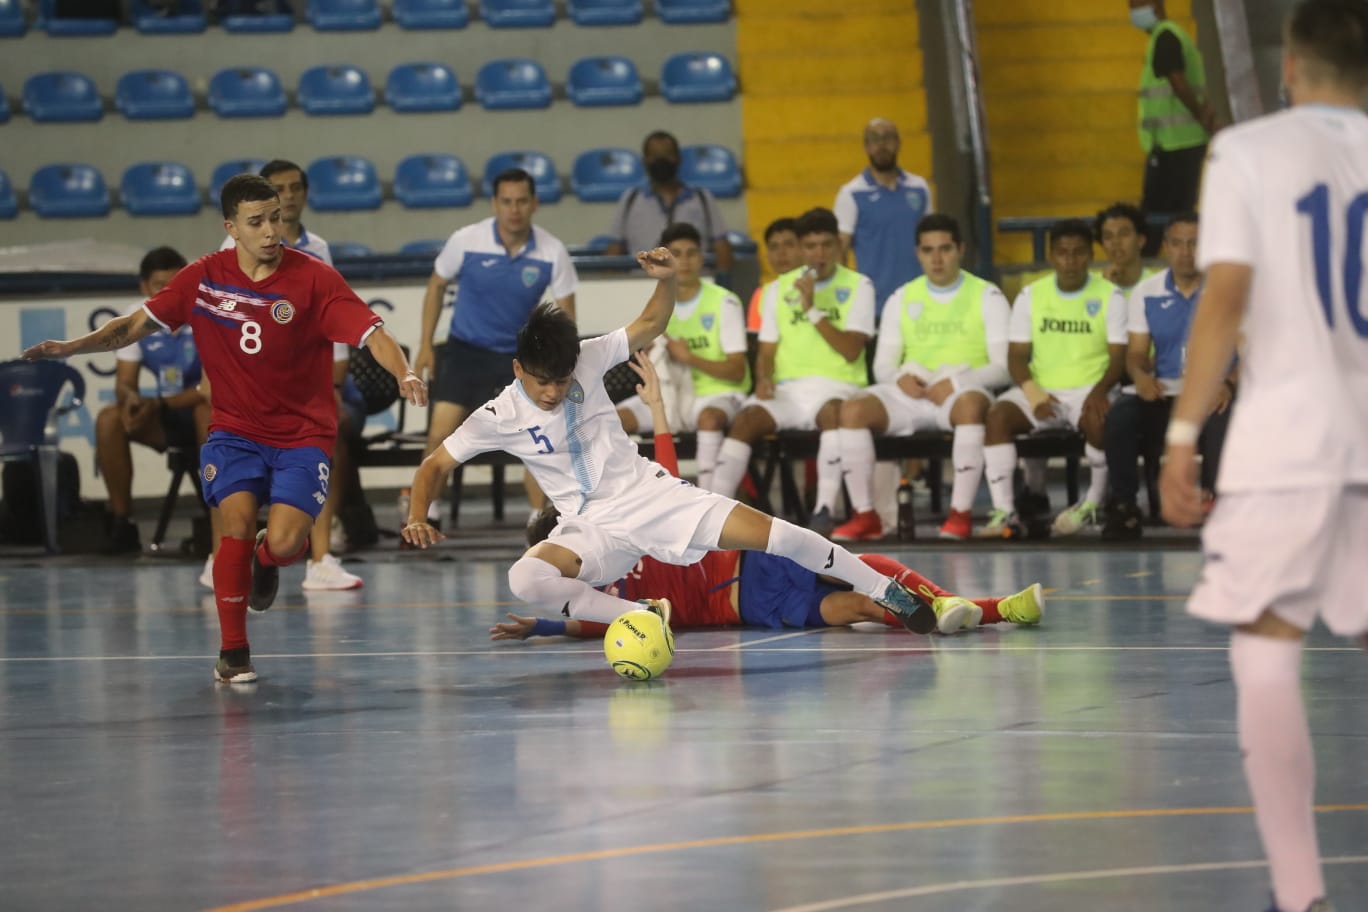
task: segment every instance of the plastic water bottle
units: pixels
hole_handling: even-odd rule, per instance
[[[904,477],[900,482],[896,492],[897,508],[897,538],[903,541],[912,540],[916,538],[913,502],[913,488],[909,479]]]
[[[411,501],[411,492],[409,488],[402,488],[398,496],[397,502],[399,521],[399,525],[401,529],[407,525],[410,505]]]

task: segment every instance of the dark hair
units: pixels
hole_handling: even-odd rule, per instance
[[[552,503],[548,502],[537,515],[528,522],[525,533],[528,546],[532,547],[547,539],[559,520],[560,514],[557,508]]]
[[[188,264],[185,258],[176,250],[167,246],[162,246],[149,251],[141,260],[139,268],[139,277],[141,281],[146,281],[156,272],[171,270],[180,270]]]
[[[296,171],[300,174],[302,187],[307,192],[309,185],[307,171],[295,163],[287,160],[277,159],[269,162],[260,169],[258,175],[268,180],[275,175],[291,171]]]
[[[800,239],[808,235],[822,233],[839,235],[839,228],[837,219],[832,210],[820,207],[809,210],[801,215],[796,222],[796,234]]]
[[[1293,10],[1287,21],[1288,40],[1294,52],[1313,58],[1329,68],[1334,79],[1360,86],[1368,82],[1368,5],[1361,0],[1302,0]]]
[[[1187,210],[1178,212],[1172,215],[1165,224],[1165,232],[1176,225],[1181,224],[1186,224],[1199,225],[1199,216],[1195,211]]]
[[[763,239],[767,244],[773,235],[784,232],[793,232],[796,236],[798,225],[796,219],[789,217],[782,217],[773,221],[765,228]]]
[[[1121,218],[1131,221],[1137,235],[1146,236],[1149,231],[1146,219],[1142,211],[1134,205],[1122,202],[1116,202],[1097,213],[1094,223],[1094,237],[1100,244],[1104,224],[1108,219]]]
[[[685,222],[678,222],[667,226],[660,237],[659,244],[667,247],[671,243],[678,240],[689,240],[701,246],[702,242],[700,233],[692,224]]]
[[[658,140],[668,140],[672,145],[677,156],[681,150],[677,139],[673,134],[663,130],[656,130],[648,134],[643,141],[642,146],[642,153],[644,158],[647,146]]]
[[[1049,228],[1048,239],[1051,247],[1060,240],[1067,237],[1076,237],[1082,239],[1088,246],[1090,251],[1093,243],[1093,234],[1091,228],[1084,220],[1077,218],[1069,218],[1057,221]]]
[[[241,174],[232,177],[224,184],[220,197],[221,209],[224,219],[231,219],[235,217],[239,205],[244,202],[266,201],[278,199],[278,194],[268,181],[259,175]]]
[[[958,245],[963,243],[961,228],[957,220],[948,214],[940,213],[931,213],[919,220],[915,230],[916,242],[920,243],[923,234],[933,232],[944,232],[949,233],[954,243]]]
[[[516,357],[524,370],[550,380],[564,379],[572,374],[576,366],[580,349],[576,324],[570,315],[553,302],[546,301],[536,306],[517,336]]]
[[[494,177],[491,183],[492,195],[497,196],[501,184],[522,182],[526,184],[532,197],[536,198],[536,190],[535,181],[531,174],[524,169],[515,167],[503,170]]]

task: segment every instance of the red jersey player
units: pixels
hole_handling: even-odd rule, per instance
[[[275,599],[279,568],[304,556],[312,523],[325,501],[337,422],[332,383],[332,342],[368,347],[377,361],[398,379],[400,391],[413,405],[426,405],[426,386],[411,370],[397,341],[332,267],[282,244],[280,203],[276,192],[263,177],[243,174],[228,180],[220,196],[224,224],[236,247],[206,256],[186,267],[140,309],[74,341],[46,341],[24,352],[25,359],[56,358],[122,347],[160,330],[191,324],[205,373],[213,385],[211,433],[201,449],[201,474],[206,502],[220,509],[223,536],[212,574],[222,636],[215,677],[226,683],[248,683],[256,680],[246,633],[246,610],[265,611]],[[253,537],[260,503],[269,503],[267,527]]]

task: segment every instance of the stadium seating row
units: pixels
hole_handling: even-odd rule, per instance
[[[30,177],[27,205],[41,217],[103,217],[111,211],[110,194],[100,170],[87,164],[61,163],[41,167]],[[398,163],[392,184],[392,197],[406,208],[462,207],[472,204],[475,186],[463,162],[455,155],[434,153],[410,155]],[[188,166],[173,162],[142,162],[129,167],[122,176],[118,192],[122,206],[132,215],[186,215],[198,212],[205,198]],[[374,210],[386,197],[374,163],[363,157],[342,155],[319,158],[307,167],[311,207],[318,211]],[[634,151],[620,148],[591,149],[577,156],[569,178],[570,191],[582,202],[613,202],[625,191],[645,184],[643,165]],[[696,145],[681,149],[681,178],[725,198],[740,196],[742,186],[741,172],[732,152],[721,145]],[[486,162],[481,187],[484,196],[492,195],[491,178],[507,168],[521,167],[533,176],[541,203],[557,203],[563,196],[562,179],[549,156],[533,150],[497,153]],[[215,167],[206,196],[214,204],[224,183],[235,174],[258,171],[264,162],[257,160],[230,160]],[[0,218],[13,218],[18,212],[18,197],[6,174],[0,171]]]
[[[307,0],[304,19],[317,31],[348,31],[379,29],[384,17],[378,0]],[[130,23],[142,34],[180,34],[204,32],[210,23],[202,0],[180,0],[173,12],[158,9],[146,0],[130,0]],[[464,28],[471,19],[465,0],[394,0],[390,15],[401,28],[419,30]],[[557,17],[554,0],[478,0],[479,17],[493,28],[551,27]],[[567,0],[567,12],[571,20],[581,26],[633,25],[643,19],[642,0]],[[39,0],[37,26],[51,36],[101,36],[113,34],[121,25],[115,18],[76,18],[57,16],[55,0]],[[730,0],[654,0],[655,14],[668,25],[724,22],[730,17]],[[295,27],[295,17],[285,4],[272,4],[275,12],[220,15],[217,20],[228,32],[287,32]],[[21,37],[28,31],[21,0],[0,0],[0,37]]]
[[[21,97],[24,111],[36,122],[92,122],[104,117],[105,103],[92,79],[73,70],[38,73],[26,79]],[[188,81],[180,74],[166,69],[142,69],[123,74],[116,85],[113,108],[134,121],[192,118],[197,105]],[[276,72],[264,67],[233,67],[216,72],[208,87],[207,105],[220,117],[278,117],[289,107],[286,92]],[[354,65],[314,65],[301,75],[296,96],[299,107],[309,115],[366,115],[375,109],[376,94],[368,74]],[[536,109],[550,106],[555,92],[541,63],[523,57],[486,62],[477,73],[473,97],[488,110]],[[397,65],[386,78],[384,102],[397,113],[455,112],[463,102],[463,90],[452,68],[437,62],[419,62]],[[732,99],[737,83],[730,64],[724,56],[706,51],[674,54],[663,65],[660,81],[661,95],[671,103],[723,102]],[[577,106],[633,105],[641,102],[645,89],[634,63],[623,56],[583,58],[570,67],[566,95]],[[9,119],[8,104],[0,90],[0,124]]]

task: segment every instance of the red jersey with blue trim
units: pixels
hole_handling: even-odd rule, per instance
[[[620,597],[629,600],[648,598],[668,598],[672,606],[671,628],[678,628],[740,625],[737,609],[731,603],[732,586],[737,576],[737,551],[711,551],[702,560],[687,566],[679,566],[662,562],[650,557],[643,557],[632,570],[618,585]]]
[[[189,264],[143,306],[156,321],[172,331],[189,322],[203,367],[211,382],[212,430],[224,430],[268,446],[287,448],[315,446],[331,454],[337,431],[337,417],[332,382],[333,342],[359,346],[382,319],[368,308],[334,269],[309,255],[284,247],[278,269],[258,283],[241,271],[235,249],[216,252]]]

